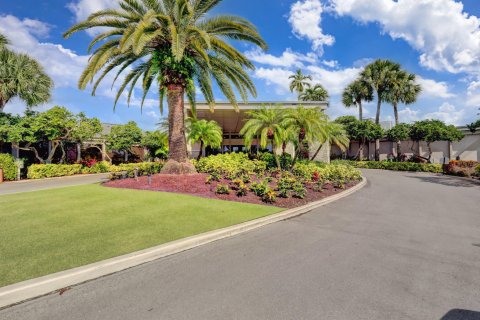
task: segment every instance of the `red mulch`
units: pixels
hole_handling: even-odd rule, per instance
[[[147,177],[141,177],[137,180],[133,179],[127,179],[111,181],[102,184],[107,187],[145,190],[185,194],[207,198],[257,204],[268,205],[285,208],[293,208],[305,205],[311,202],[317,201],[345,190],[343,189],[336,189],[332,186],[327,184],[322,192],[315,191],[308,187],[305,199],[289,198],[282,198],[278,197],[275,203],[268,204],[264,202],[252,192],[248,192],[247,196],[238,197],[233,189],[229,195],[217,195],[215,191],[217,184],[229,184],[230,180],[225,180],[208,184],[204,183],[209,175],[205,174],[181,175],[170,175],[158,174],[151,177],[151,183],[149,186]],[[346,189],[350,188],[358,183],[354,182],[346,185]]]

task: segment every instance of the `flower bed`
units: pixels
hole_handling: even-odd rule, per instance
[[[445,166],[445,171],[447,174],[459,176],[464,177],[476,177],[474,176],[480,177],[480,163],[475,161],[464,161],[454,160],[449,163],[449,164]]]
[[[261,204],[267,204],[287,208],[297,207],[329,196],[356,185],[361,179],[361,171],[348,165],[328,165],[311,162],[303,162],[296,165],[293,171],[266,170],[266,163],[258,160],[249,160],[246,154],[233,154],[216,156],[205,158],[195,163],[199,174],[189,175],[155,175],[150,178],[144,177],[136,179],[125,179],[107,182],[103,185],[109,187],[126,188],[157,191],[181,193],[225,200]]]

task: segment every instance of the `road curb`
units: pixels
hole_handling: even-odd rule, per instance
[[[24,302],[40,296],[46,295],[60,290],[118,272],[171,255],[195,248],[199,246],[240,234],[277,222],[292,218],[306,213],[312,210],[348,196],[363,188],[367,183],[367,179],[363,177],[361,182],[355,186],[338,194],[304,206],[288,210],[272,215],[229,227],[174,241],[155,247],[143,250],[80,267],[25,281],[5,287],[0,288],[0,309]]]

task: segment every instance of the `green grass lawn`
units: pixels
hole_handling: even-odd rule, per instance
[[[97,185],[88,185],[59,189],[4,196],[0,196],[0,287],[14,283],[151,247],[178,239],[251,220],[278,212],[283,209],[273,207],[222,201],[168,193],[107,188]]]

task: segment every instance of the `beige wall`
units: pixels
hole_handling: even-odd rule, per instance
[[[432,162],[437,163],[442,163],[445,156],[449,160],[454,160],[458,155],[461,160],[465,160],[480,161],[480,133],[473,134],[469,133],[464,133],[466,134],[465,138],[458,142],[454,142],[450,143],[446,141],[435,142],[431,144],[432,152]],[[428,157],[428,148],[425,142],[402,141],[401,146],[401,153],[411,157],[414,153],[424,157]],[[380,160],[386,160],[389,154],[396,156],[396,143],[388,141],[382,141],[380,149]],[[373,160],[375,157],[375,144],[372,142],[369,150],[368,145],[364,146],[363,158]],[[357,142],[352,142],[347,153],[349,157],[355,157],[358,153],[359,147]],[[341,157],[342,153],[338,147],[334,146],[332,148],[332,155],[336,157]]]

